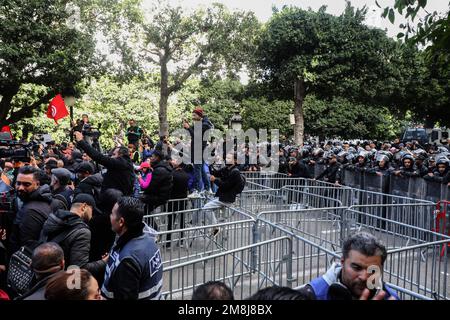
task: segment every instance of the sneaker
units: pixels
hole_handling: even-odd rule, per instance
[[[188,198],[193,199],[197,198],[201,198],[202,197],[198,191],[196,190],[195,190],[190,194],[189,193]]]

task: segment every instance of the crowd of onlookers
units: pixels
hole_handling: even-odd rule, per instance
[[[160,299],[163,282],[163,269],[161,253],[157,241],[157,224],[149,226],[143,222],[143,217],[173,199],[197,198],[202,194],[212,198],[204,207],[206,224],[217,224],[213,210],[234,202],[246,183],[240,171],[258,171],[270,166],[270,159],[258,153],[256,164],[250,162],[252,146],[247,144],[237,145],[229,152],[223,153],[225,160],[211,163],[202,159],[198,162],[184,163],[176,156],[183,141],[172,141],[167,137],[161,137],[155,145],[134,122],[130,120],[130,126],[127,130],[128,146],[120,145],[103,154],[87,135],[82,122],[73,133],[73,141],[58,144],[51,142],[39,145],[27,159],[7,158],[0,159],[1,176],[0,185],[0,289],[11,298],[32,300],[57,299]],[[331,141],[324,143],[308,142],[301,148],[280,144],[278,148],[279,172],[292,177],[314,178],[339,183],[341,169],[356,170],[381,175],[419,176],[444,183],[449,183],[449,143],[439,147],[421,146],[414,142],[402,144],[398,141],[379,143],[370,141],[350,142]],[[325,299],[329,288],[320,280],[297,290],[282,288],[266,288],[249,299]],[[366,235],[351,245],[349,251],[355,250],[367,256],[374,255],[380,256],[380,264],[384,263],[385,248],[370,236]],[[232,298],[231,290],[217,283],[209,283],[196,289],[193,298],[205,299],[211,296],[225,296]],[[202,132],[214,127],[200,107],[193,111],[193,123],[201,124]],[[351,275],[351,268],[345,273],[345,261],[351,258],[345,252],[340,266],[333,269],[335,281],[345,283],[346,277]],[[361,290],[352,289],[351,298],[370,296]],[[326,169],[317,176],[312,175],[317,164],[326,164]],[[184,120],[183,127],[194,137],[194,127]],[[188,149],[194,160],[195,138]],[[237,150],[244,153],[244,162],[239,164]],[[204,150],[208,144],[201,140],[200,150]],[[168,228],[171,229],[174,219],[170,219]],[[215,236],[218,230],[213,229],[211,236]],[[387,296],[395,296],[388,289]],[[27,274],[32,276],[25,284]],[[363,246],[375,247],[371,251]],[[362,279],[366,276],[356,275]]]
[[[12,298],[53,299],[76,293],[64,284],[73,272],[86,287],[82,293],[94,297],[103,297],[107,299],[160,299],[162,284],[162,260],[156,237],[157,224],[149,226],[143,222],[143,217],[173,199],[198,198],[202,189],[211,199],[204,208],[206,218],[214,225],[215,221],[214,209],[233,202],[245,183],[236,165],[236,157],[232,154],[227,155],[227,162],[206,177],[204,165],[186,165],[178,158],[172,157],[168,140],[163,138],[154,147],[149,142],[128,134],[129,146],[116,146],[108,153],[102,153],[85,134],[87,130],[80,124],[78,129],[73,132],[74,142],[57,144],[50,142],[34,150],[27,159],[13,157],[1,159],[0,204],[0,288]],[[196,108],[193,121],[202,121],[203,111]],[[212,237],[219,231],[212,229]],[[172,210],[184,210],[180,206]],[[21,148],[19,144],[11,148]],[[129,133],[135,130],[130,126]],[[97,289],[100,284],[101,294]]]

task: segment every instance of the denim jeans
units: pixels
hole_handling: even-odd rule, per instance
[[[210,188],[210,182],[207,175],[205,170],[204,169],[204,164],[195,164],[193,165],[194,169],[194,178],[193,189],[198,190],[196,191],[201,191],[204,189],[209,190]],[[203,183],[203,188],[201,188],[201,187]]]

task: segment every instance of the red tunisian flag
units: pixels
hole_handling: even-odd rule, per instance
[[[54,119],[56,124],[58,124],[57,121],[58,120],[67,116],[69,113],[62,97],[59,93],[51,101],[48,108],[47,115],[48,118]]]

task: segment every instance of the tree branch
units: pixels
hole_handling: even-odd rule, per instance
[[[20,88],[20,86],[16,85],[12,85],[10,86],[5,86],[1,92],[2,97],[0,101],[0,121],[4,121],[7,116],[11,108],[11,102],[15,95],[16,95]]]
[[[44,103],[48,101],[55,95],[55,92],[53,89],[34,103],[28,106],[23,107],[17,111],[12,113],[8,119],[4,122],[9,123],[16,122],[26,117],[30,117],[33,115],[33,111],[37,108]]]
[[[204,58],[203,54],[200,54],[200,55],[192,65],[186,70],[184,74],[183,74],[176,79],[174,85],[170,86],[168,89],[169,94],[179,90],[183,84],[198,68],[203,62]]]

